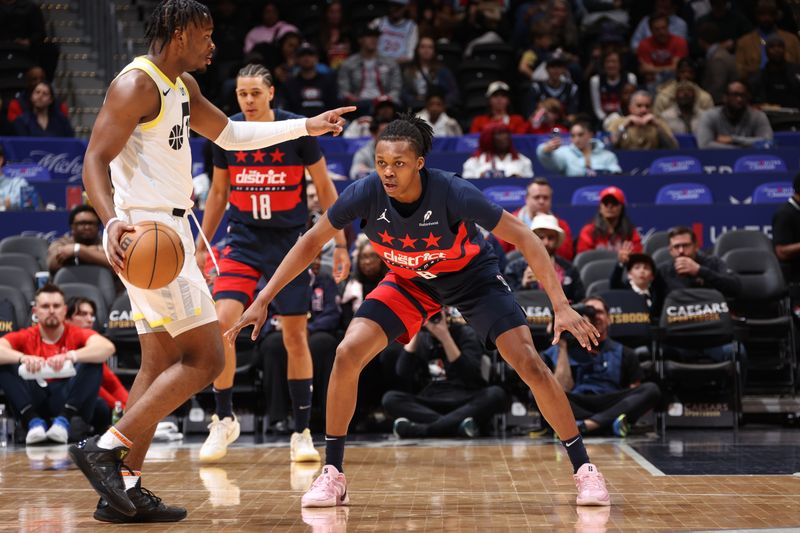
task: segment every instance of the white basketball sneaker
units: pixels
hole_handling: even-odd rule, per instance
[[[211,462],[216,461],[224,457],[227,452],[227,447],[239,437],[240,433],[240,425],[236,417],[226,417],[220,420],[218,416],[214,414],[211,422],[208,426],[209,431],[209,435],[200,450],[198,459],[202,462]]]
[[[301,433],[294,432],[291,437],[290,454],[290,458],[292,462],[320,462],[320,454],[314,447],[313,441],[309,429],[307,428]]]

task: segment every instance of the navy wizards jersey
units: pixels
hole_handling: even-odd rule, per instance
[[[328,217],[332,225],[339,230],[355,219],[362,219],[362,228],[375,250],[391,270],[399,276],[413,281],[445,299],[449,288],[455,289],[469,285],[470,273],[492,263],[496,271],[496,257],[475,223],[490,231],[497,225],[503,212],[502,208],[491,202],[471,183],[451,173],[433,169],[423,169],[427,174],[427,185],[423,191],[421,203],[415,212],[404,218],[394,208],[375,172],[347,187],[328,211]]]
[[[305,136],[261,149],[245,151],[225,151],[214,144],[213,151],[213,165],[228,170],[230,182],[230,221],[256,227],[285,228],[306,225],[308,215],[305,188],[305,168],[318,162],[323,157],[315,137]],[[274,112],[276,121],[303,117],[276,108]],[[244,120],[244,114],[232,115],[231,120]]]

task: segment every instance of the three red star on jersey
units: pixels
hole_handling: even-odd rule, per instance
[[[283,163],[283,158],[285,154],[285,153],[280,151],[279,148],[276,147],[274,151],[269,153],[272,159],[272,163],[278,162]]]
[[[405,238],[400,239],[403,248],[414,248],[414,243],[419,239],[414,239],[410,237],[408,233],[407,233],[405,237]]]
[[[438,242],[441,238],[441,236],[435,236],[430,232],[428,237],[422,239],[426,244],[426,248],[434,247],[438,246]]]
[[[258,151],[252,153],[253,157],[253,162],[259,162],[263,163],[266,153],[264,152],[259,149]]]
[[[383,243],[387,243],[391,245],[394,238],[390,235],[388,234],[388,230],[384,230],[383,234],[382,232],[377,234],[381,237]]]
[[[247,153],[243,151],[239,151],[235,153],[236,161],[237,163],[242,162],[246,162]]]

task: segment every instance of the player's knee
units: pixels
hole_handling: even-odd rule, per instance
[[[307,336],[305,331],[295,331],[283,330],[283,339],[284,345],[288,353],[294,353],[305,348],[308,344]]]
[[[217,378],[223,371],[225,367],[225,354],[223,349],[211,349],[206,357],[207,379],[210,382]]]
[[[357,350],[356,350],[354,346],[348,343],[342,342],[337,348],[334,362],[334,366],[340,370],[342,370],[359,373],[363,366],[364,355]]]

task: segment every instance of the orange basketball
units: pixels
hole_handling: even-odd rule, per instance
[[[134,286],[145,289],[156,289],[164,287],[174,280],[183,268],[185,253],[182,241],[177,233],[170,227],[162,223],[151,221],[145,221],[134,225],[135,231],[123,233],[120,243],[124,251],[124,265],[121,275]]]

